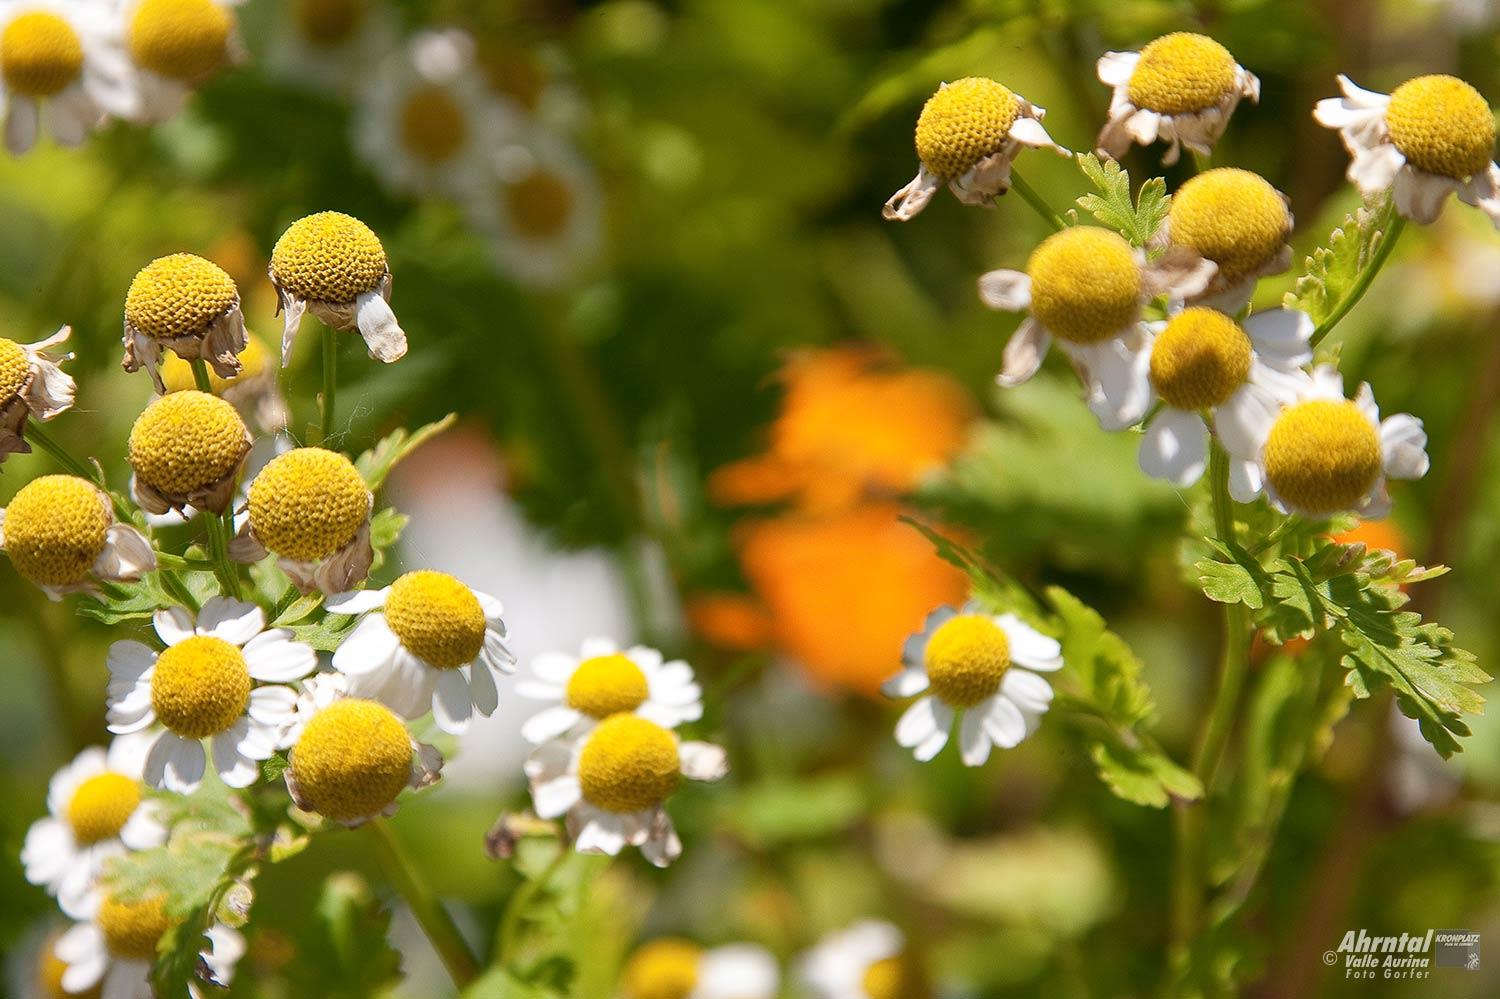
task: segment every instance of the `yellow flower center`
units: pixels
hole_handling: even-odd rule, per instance
[[[1026,269],[1031,280],[1032,314],[1051,334],[1075,343],[1088,344],[1106,341],[1139,319],[1142,280],[1139,266],[1130,245],[1121,236],[1100,227],[1070,227],[1046,239],[1033,253]]]
[[[675,790],[680,780],[680,759],[676,737],[664,728],[632,714],[617,714],[602,721],[589,736],[579,756],[578,775],[584,799],[598,808],[615,813],[637,812],[659,805]]]
[[[420,570],[405,574],[392,584],[383,611],[387,624],[407,650],[430,665],[438,668],[449,669],[469,664],[479,655],[484,643],[486,622],[481,604],[471,589],[451,575],[429,570]]]
[[[1008,133],[1021,111],[1020,101],[1009,89],[993,80],[980,77],[966,77],[941,88],[925,103],[916,125],[916,150],[921,161],[932,174],[945,181],[961,176],[983,159],[1000,150],[1008,139]]]
[[[522,180],[505,186],[503,190],[512,223],[518,232],[524,236],[538,239],[558,235],[565,227],[573,209],[573,191],[565,179],[557,174],[544,170],[535,170]]]
[[[1248,379],[1252,358],[1252,347],[1248,336],[1232,318],[1215,310],[1194,306],[1171,319],[1154,342],[1150,359],[1150,379],[1155,390],[1168,405],[1181,410],[1198,410],[1220,405]]]
[[[235,407],[219,397],[192,389],[163,396],[148,406],[134,424],[128,440],[128,459],[139,479],[170,498],[184,498],[211,487],[235,473],[250,448],[250,435]]]
[[[195,635],[163,651],[157,659],[151,681],[151,700],[157,718],[169,730],[187,739],[203,739],[224,732],[243,716],[248,706],[252,684],[243,654],[235,645],[216,637]]]
[[[469,132],[467,120],[463,109],[447,89],[436,85],[427,85],[416,89],[407,95],[399,111],[399,132],[403,146],[414,156],[430,165],[442,164],[454,156],[464,145]]]
[[[1393,143],[1412,165],[1427,172],[1462,180],[1484,171],[1492,161],[1496,135],[1496,122],[1490,106],[1475,88],[1464,81],[1448,75],[1427,75],[1404,82],[1391,95],[1385,118]]]
[[[927,642],[924,654],[924,664],[932,692],[948,705],[964,708],[973,707],[996,693],[1011,662],[1009,642],[1005,633],[991,617],[977,614],[964,614],[951,618],[936,629]]]
[[[150,961],[155,958],[158,943],[162,937],[175,923],[166,912],[164,895],[155,895],[135,902],[120,900],[108,895],[102,900],[95,920],[102,932],[109,955],[119,960]]]
[[[238,356],[241,367],[240,373],[230,378],[222,378],[211,366],[208,370],[211,387],[215,394],[221,395],[231,387],[257,378],[266,372],[268,354],[265,345],[258,337],[249,336],[244,350]],[[168,393],[196,390],[196,380],[191,364],[174,353],[168,352],[163,356],[159,371]]]
[[[66,816],[76,841],[83,846],[116,837],[141,801],[140,782],[119,773],[105,771],[83,781],[76,790],[66,809]]]
[[[125,305],[125,317],[134,327],[150,337],[161,339],[203,334],[210,323],[227,312],[237,304],[239,298],[236,285],[228,273],[210,261],[192,254],[177,253],[154,260],[136,274],[128,290]]]
[[[1354,509],[1375,484],[1382,470],[1382,450],[1377,430],[1353,401],[1311,400],[1284,409],[1272,427],[1263,452],[1267,478],[1283,500],[1299,512],[1316,515]]]
[[[702,948],[690,941],[672,938],[662,938],[644,944],[634,952],[622,971],[621,980],[624,999],[687,999],[697,987],[700,963],[703,953]]]
[[[648,699],[649,693],[647,680],[641,669],[623,653],[613,653],[588,659],[580,663],[569,679],[566,689],[566,703],[570,707],[592,717],[602,719],[614,714],[633,711]]]
[[[1231,96],[1236,86],[1237,66],[1232,54],[1215,40],[1200,34],[1177,32],[1156,39],[1143,48],[1127,85],[1128,98],[1136,107],[1170,115],[1206,110]]]
[[[1250,171],[1233,168],[1212,169],[1187,181],[1173,196],[1170,203],[1170,230],[1172,242],[1188,247],[1217,264],[1226,281],[1236,281],[1252,273],[1275,257],[1291,233],[1291,217],[1284,201],[1273,185]]]
[[[298,448],[280,455],[266,465],[251,484],[248,497],[250,526],[261,544],[274,553],[296,561],[313,562],[328,557],[350,542],[368,517],[373,499],[359,472],[344,455],[318,448]]]
[[[66,586],[84,582],[105,546],[108,530],[113,520],[109,501],[98,488],[81,478],[65,475],[46,475],[29,482],[16,494],[6,512],[3,528],[5,548],[18,574],[42,586]]]
[[[340,699],[310,719],[292,752],[289,766],[299,794],[314,811],[334,820],[349,822],[377,815],[393,802],[410,781],[413,753],[410,736],[398,718],[380,703],[357,699]]]
[[[359,28],[367,12],[365,3],[361,0],[295,0],[292,13],[296,26],[309,43],[320,48],[333,48],[351,39]]]
[[[338,212],[320,212],[295,221],[280,238],[273,249],[271,260],[271,274],[274,281],[304,300],[351,304],[361,295],[378,287],[387,272],[388,264],[382,244],[373,231],[360,220]]]
[[[0,338],[0,406],[4,405],[16,397],[25,385],[30,375],[30,361],[24,349],[17,343],[8,339]]]
[[[43,943],[37,960],[36,975],[37,995],[46,999],[100,999],[102,992],[102,981],[89,990],[77,993],[68,992],[62,988],[62,978],[69,966],[56,955],[55,946],[62,933],[52,933]]]
[[[80,76],[84,58],[81,40],[73,28],[62,16],[44,11],[31,11],[15,17],[0,35],[0,72],[7,87],[19,94],[32,97],[47,97],[58,93]]]
[[[141,67],[171,79],[192,82],[204,78],[219,68],[226,58],[228,42],[234,23],[231,11],[212,0],[141,0],[129,25],[128,42],[132,58]]]
[[[862,981],[863,993],[870,999],[919,999],[929,993],[918,970],[909,959],[902,955],[896,955],[875,962],[866,969]]]

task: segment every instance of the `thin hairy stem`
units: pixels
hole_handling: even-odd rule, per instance
[[[1012,171],[1010,180],[1013,189],[1055,232],[1066,228],[1066,224],[1060,215],[1053,211],[1042,196],[1031,187],[1020,175]]]
[[[337,378],[337,349],[336,332],[332,327],[324,325],[322,341],[323,369],[323,385],[320,403],[319,442],[326,443],[333,433]]]
[[[120,498],[112,493],[98,468],[89,466],[69,453],[63,446],[56,441],[34,420],[28,420],[24,432],[27,441],[45,452],[61,465],[71,474],[94,483],[106,492],[110,497],[117,519],[127,523],[133,521],[134,513]]]
[[[224,521],[218,514],[205,510],[201,514],[207,533],[210,553],[216,576],[224,590],[226,595],[236,599],[240,597],[240,582],[238,568],[228,557],[228,535]]]
[[[479,971],[478,962],[451,917],[424,883],[409,860],[401,843],[382,819],[367,824],[381,866],[395,889],[402,897],[442,961],[454,983],[461,990],[474,981]]]

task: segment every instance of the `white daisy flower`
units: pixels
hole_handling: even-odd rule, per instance
[[[129,117],[137,111],[139,99],[111,4],[97,0],[6,0],[0,4],[0,116],[4,117],[5,145],[14,154],[26,153],[38,138],[44,106],[49,130],[60,145],[77,146],[108,116]]]
[[[161,897],[149,897],[133,902],[106,896],[90,920],[77,923],[63,933],[54,946],[55,955],[66,965],[60,984],[67,994],[82,994],[98,988],[101,999],[152,999],[154,992],[149,982],[160,938],[174,926]],[[246,950],[242,933],[218,922],[205,932],[198,970],[204,984],[226,986],[234,976],[236,965]],[[196,981],[188,983],[192,999],[202,999],[204,992]]]
[[[661,938],[644,943],[632,953],[621,972],[620,999],[660,999],[667,996],[685,999],[776,999],[780,986],[780,975],[775,958],[765,948],[752,944],[733,944],[707,949],[691,941],[678,938]]]
[[[370,63],[394,47],[397,36],[397,26],[390,6],[380,0],[291,0],[283,6],[275,42],[268,47],[265,66],[276,76],[302,85],[318,94],[348,94],[367,79]]]
[[[35,821],[28,830],[20,857],[28,880],[56,896],[63,912],[74,918],[88,918],[97,906],[96,880],[106,860],[126,852],[154,847],[165,841],[167,833],[151,801],[144,798],[141,778],[147,742],[141,738],[115,740],[108,750],[90,746],[56,772],[50,781],[47,800],[49,816]]]
[[[999,384],[1009,387],[1028,381],[1038,370],[1055,336],[1085,384],[1089,407],[1106,429],[1122,429],[1139,421],[1150,404],[1143,377],[1145,371],[1143,307],[1161,294],[1176,303],[1205,291],[1216,272],[1215,265],[1182,248],[1173,248],[1148,265],[1145,254],[1111,230],[1090,226],[1074,226],[1049,236],[1031,255],[1025,271],[995,270],[979,278],[980,299],[993,310],[1028,312],[1006,346]]]
[[[609,638],[585,639],[578,657],[553,651],[536,657],[530,666],[537,679],[523,680],[516,685],[520,696],[556,703],[529,719],[521,728],[522,737],[534,744],[580,732],[617,713],[631,712],[669,729],[702,718],[701,690],[688,663],[680,660],[665,662],[660,651],[637,645],[623,651]]]
[[[1352,159],[1346,174],[1366,198],[1388,191],[1400,216],[1426,225],[1436,220],[1449,193],[1482,211],[1500,228],[1500,169],[1493,160],[1497,124],[1489,104],[1470,84],[1449,75],[1427,75],[1408,80],[1389,95],[1361,89],[1342,74],[1337,78],[1344,97],[1319,100],[1313,116],[1322,126],[1337,130]]]
[[[525,766],[537,815],[549,819],[565,816],[568,833],[579,852],[617,855],[626,845],[637,847],[654,866],[665,867],[681,854],[681,842],[663,805],[684,778],[714,782],[729,772],[725,750],[705,742],[681,741],[673,732],[634,714],[617,714],[601,722],[580,739],[548,741],[532,753]]]
[[[1187,180],[1170,198],[1168,216],[1152,240],[1157,247],[1181,246],[1214,263],[1219,270],[1206,289],[1191,301],[1231,314],[1239,313],[1248,303],[1259,278],[1288,271],[1294,254],[1288,241],[1295,223],[1286,196],[1257,174],[1236,168],[1210,169]]]
[[[1261,414],[1293,400],[1308,377],[1301,369],[1313,358],[1309,342],[1314,326],[1307,314],[1279,308],[1255,313],[1241,324],[1222,312],[1195,305],[1162,322],[1148,324],[1151,334],[1145,349],[1149,359],[1147,381],[1151,399],[1164,403],[1147,428],[1139,450],[1140,468],[1147,474],[1185,488],[1200,479],[1208,462],[1208,430],[1203,421],[1207,412],[1217,433],[1241,452],[1249,429]]]
[[[1011,163],[1024,148],[1045,148],[1065,157],[1073,154],[1053,141],[1041,123],[1046,112],[996,81],[981,77],[969,77],[943,84],[924,105],[917,122],[915,142],[920,164],[916,177],[886,201],[883,212],[885,219],[906,221],[916,216],[945,184],[963,204],[987,205],[1011,187]]]
[[[25,345],[0,337],[0,462],[10,453],[29,453],[31,448],[25,439],[27,417],[43,423],[72,407],[77,385],[59,366],[59,361],[71,359],[71,354],[56,356],[53,348],[65,343],[71,335],[71,327],[64,326],[51,336],[41,341]]]
[[[18,573],[41,588],[50,599],[57,600],[69,593],[97,594],[99,582],[133,582],[157,568],[156,552],[144,534],[133,525],[117,522],[111,497],[92,482],[75,476],[55,474],[32,479],[15,494],[8,507],[0,508],[0,544]]]
[[[510,33],[486,32],[477,39],[475,59],[490,89],[516,107],[529,122],[558,133],[576,133],[586,122],[588,112],[587,101],[574,82],[565,52],[560,46],[549,44],[518,44]]]
[[[1277,510],[1317,518],[1350,511],[1368,518],[1384,517],[1390,508],[1387,479],[1418,479],[1427,473],[1426,435],[1421,420],[1405,413],[1382,419],[1368,384],[1362,384],[1353,401],[1345,399],[1340,372],[1327,365],[1316,368],[1291,402],[1279,408],[1247,408],[1243,422],[1232,437],[1219,429],[1232,459],[1229,489],[1236,500],[1247,503],[1263,489]]]
[[[195,88],[226,66],[243,60],[245,54],[233,8],[240,6],[244,0],[124,0],[122,14],[126,46],[135,69],[135,82],[140,94],[138,118],[146,122],[162,122],[178,114]]]
[[[506,631],[501,603],[491,596],[472,589],[451,575],[429,569],[405,573],[387,588],[335,594],[325,604],[331,614],[366,615],[333,654],[333,667],[349,677],[349,695],[379,700],[407,719],[417,718],[430,710],[443,732],[464,733],[474,712],[487,717],[498,705],[496,675],[514,672],[514,658],[505,644]]]
[[[1219,42],[1197,33],[1175,32],[1156,39],[1137,52],[1109,51],[1097,61],[1098,79],[1113,89],[1108,119],[1096,142],[1098,153],[1119,159],[1134,142],[1146,147],[1159,140],[1169,145],[1162,162],[1169,167],[1179,159],[1181,145],[1204,156],[1210,155],[1242,97],[1258,103],[1261,84]]]
[[[930,761],[947,743],[956,713],[961,716],[959,737],[963,764],[976,767],[986,762],[994,745],[1012,749],[1036,730],[1053,697],[1051,686],[1039,673],[1057,671],[1063,665],[1059,643],[1030,627],[1013,614],[990,615],[971,607],[960,612],[944,606],[928,614],[922,631],[908,638],[903,650],[904,670],[883,685],[883,693],[900,699],[928,692],[908,708],[896,725],[896,742],[913,750],[918,761]]]
[[[107,661],[110,677],[107,695],[109,731],[123,735],[149,730],[155,736],[145,761],[144,778],[148,785],[187,794],[197,788],[205,771],[204,739],[211,739],[214,769],[229,787],[248,787],[259,777],[259,763],[274,754],[298,696],[289,682],[305,677],[317,667],[317,655],[311,647],[295,640],[287,629],[266,629],[265,613],[255,604],[215,596],[206,601],[196,617],[181,607],[158,610],[153,619],[155,631],[166,647],[160,653],[137,641],[118,641],[111,646]]]
[[[922,973],[905,950],[903,934],[894,926],[883,921],[865,920],[826,936],[799,961],[798,978],[817,999],[899,999],[927,994]]]

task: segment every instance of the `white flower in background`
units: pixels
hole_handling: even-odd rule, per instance
[[[1216,266],[1184,248],[1173,248],[1148,266],[1145,255],[1110,229],[1075,225],[1046,238],[1031,255],[1025,271],[995,270],[979,278],[980,299],[991,309],[1028,312],[1006,346],[999,384],[1008,387],[1023,383],[1035,374],[1055,337],[1083,379],[1090,408],[1106,429],[1122,429],[1141,420],[1150,404],[1143,377],[1148,359],[1142,350],[1146,336],[1142,310],[1148,302],[1162,294],[1175,303],[1202,293],[1216,274]]]
[[[1497,125],[1488,101],[1468,83],[1448,75],[1427,75],[1408,80],[1389,95],[1361,89],[1341,74],[1337,79],[1344,97],[1319,100],[1313,115],[1322,126],[1337,130],[1352,159],[1346,175],[1367,199],[1388,191],[1399,214],[1424,225],[1436,221],[1450,192],[1482,211],[1500,228],[1500,169],[1493,160]]]
[[[620,999],[776,999],[780,985],[780,974],[774,957],[765,948],[751,944],[733,944],[707,949],[689,940],[677,938],[659,938],[643,944],[631,954],[621,973]]]
[[[77,385],[59,366],[59,361],[71,359],[72,354],[56,355],[52,349],[68,341],[72,327],[64,326],[51,336],[35,343],[23,344],[0,337],[0,462],[10,453],[30,453],[31,447],[24,439],[27,417],[43,423],[72,407]]]
[[[244,0],[125,0],[122,13],[126,47],[136,71],[135,77],[140,96],[139,118],[147,122],[162,122],[178,113],[194,89],[226,66],[243,60],[244,53],[233,8],[241,5]]]
[[[109,116],[130,117],[136,113],[139,100],[120,35],[117,17],[110,4],[101,0],[5,0],[0,5],[0,113],[4,119],[5,145],[14,155],[26,152],[35,144],[45,115],[49,132],[60,145],[77,146]]]
[[[275,76],[298,83],[317,93],[347,95],[368,77],[370,64],[396,45],[397,29],[393,12],[385,0],[292,0],[280,5],[276,37],[265,55],[267,69]]]
[[[93,483],[75,476],[56,474],[39,476],[18,490],[7,508],[0,508],[0,544],[18,573],[41,588],[53,601],[73,592],[97,593],[99,582],[133,582],[156,568],[156,554],[148,538],[133,525],[117,522],[111,497]]]
[[[461,30],[422,31],[367,75],[355,107],[353,124],[355,149],[387,186],[396,192],[462,194],[491,174],[487,159],[517,127],[518,115],[505,101],[487,92],[474,59],[474,39]]]
[[[1426,434],[1419,419],[1403,413],[1382,420],[1369,385],[1363,383],[1353,401],[1345,399],[1340,372],[1330,366],[1319,366],[1302,385],[1294,400],[1280,408],[1251,408],[1235,436],[1221,435],[1231,456],[1230,491],[1237,501],[1248,502],[1263,489],[1277,510],[1317,518],[1349,511],[1368,518],[1382,518],[1390,509],[1387,479],[1418,479],[1427,473]]]
[[[60,984],[67,994],[84,994],[98,988],[101,999],[152,999],[154,993],[150,979],[159,941],[175,924],[165,911],[164,899],[158,896],[129,901],[106,896],[88,921],[77,923],[63,933],[54,946],[55,955],[66,965]],[[198,974],[211,976],[211,984],[226,985],[233,979],[236,965],[245,952],[245,940],[237,930],[217,923],[204,934],[205,945],[200,954]],[[189,993],[196,999],[205,994],[196,982],[189,982]]]
[[[1294,222],[1287,197],[1258,174],[1235,168],[1218,168],[1203,172],[1185,182],[1170,198],[1168,216],[1151,241],[1157,246],[1181,246],[1216,264],[1218,271],[1210,285],[1193,302],[1236,315],[1249,303],[1259,277],[1283,273],[1291,267],[1292,249],[1288,242]]]
[[[925,693],[899,719],[895,732],[898,744],[912,749],[917,760],[928,762],[947,744],[956,714],[961,718],[959,736],[962,760],[966,766],[980,766],[988,759],[993,745],[1012,749],[1036,730],[1053,697],[1051,686],[1039,673],[1057,671],[1063,665],[1059,643],[1037,631],[1012,614],[990,615],[971,607],[961,612],[944,606],[928,614],[922,631],[908,638],[902,653],[903,671],[882,686],[888,697],[903,698]]]
[[[1308,376],[1301,369],[1313,358],[1309,342],[1314,323],[1303,312],[1281,309],[1256,312],[1241,324],[1222,312],[1195,305],[1162,322],[1149,324],[1147,381],[1152,398],[1164,404],[1147,426],[1139,451],[1140,467],[1146,474],[1184,488],[1200,479],[1208,460],[1208,431],[1202,414],[1209,413],[1216,432],[1238,452],[1248,451],[1247,441],[1259,416],[1295,399]]]
[[[573,133],[582,126],[588,113],[586,101],[573,81],[566,56],[559,46],[547,44],[535,45],[518,44],[508,33],[490,31],[483,34],[477,40],[475,59],[490,90],[513,104],[531,122],[545,129],[560,133]]]
[[[215,596],[206,601],[196,618],[183,608],[162,609],[153,618],[155,631],[167,648],[160,653],[137,641],[116,641],[109,650],[108,722],[110,731],[122,736],[149,730],[154,736],[144,767],[144,779],[148,785],[188,794],[198,787],[205,770],[204,739],[211,740],[215,772],[228,787],[248,787],[259,776],[259,763],[277,751],[282,732],[295,707],[297,692],[288,683],[309,675],[317,666],[316,652],[285,629],[266,630],[265,613],[254,604]]]
[[[1137,52],[1108,52],[1097,61],[1098,79],[1113,89],[1108,119],[1096,142],[1099,153],[1119,159],[1134,142],[1146,147],[1159,140],[1169,145],[1162,162],[1169,167],[1179,159],[1181,146],[1208,157],[1242,97],[1258,103],[1261,84],[1219,42],[1200,34],[1177,32],[1156,39]]]
[[[389,588],[334,594],[325,605],[334,614],[367,614],[333,654],[333,667],[349,677],[349,695],[381,701],[406,719],[416,718],[431,710],[440,729],[455,734],[465,731],[474,712],[488,717],[499,703],[496,675],[514,672],[514,659],[504,641],[506,633],[501,603],[493,597],[472,589],[451,575],[431,570],[418,570],[401,575]]]
[[[537,679],[524,679],[516,685],[520,696],[555,703],[526,721],[521,730],[523,737],[534,744],[585,730],[616,713],[634,713],[668,729],[702,718],[701,690],[688,663],[680,660],[664,662],[661,652],[639,645],[622,651],[612,640],[592,637],[584,642],[578,657],[553,651],[536,657],[530,666]]]
[[[31,824],[20,856],[28,882],[44,887],[57,898],[63,912],[74,918],[87,918],[97,905],[96,882],[105,861],[128,851],[151,848],[164,842],[168,831],[156,816],[153,803],[143,797],[142,770],[148,741],[140,737],[118,739],[108,748],[88,747],[55,773],[48,786],[48,816]]]
[[[665,867],[680,855],[682,846],[664,806],[683,778],[714,782],[729,772],[725,750],[705,742],[681,741],[673,732],[634,714],[617,714],[603,721],[578,740],[553,740],[536,749],[525,766],[537,815],[549,819],[565,816],[568,833],[579,852],[616,855],[627,845],[637,847],[654,866]]]
[[[818,999],[908,999],[929,994],[921,972],[905,949],[905,942],[899,929],[885,921],[864,920],[840,931],[828,934],[798,962],[798,979]]]

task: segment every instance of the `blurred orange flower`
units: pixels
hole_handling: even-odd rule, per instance
[[[1352,529],[1331,536],[1331,540],[1343,544],[1363,543],[1368,550],[1388,550],[1394,552],[1398,558],[1406,558],[1410,542],[1390,518],[1381,520],[1363,520]]]

